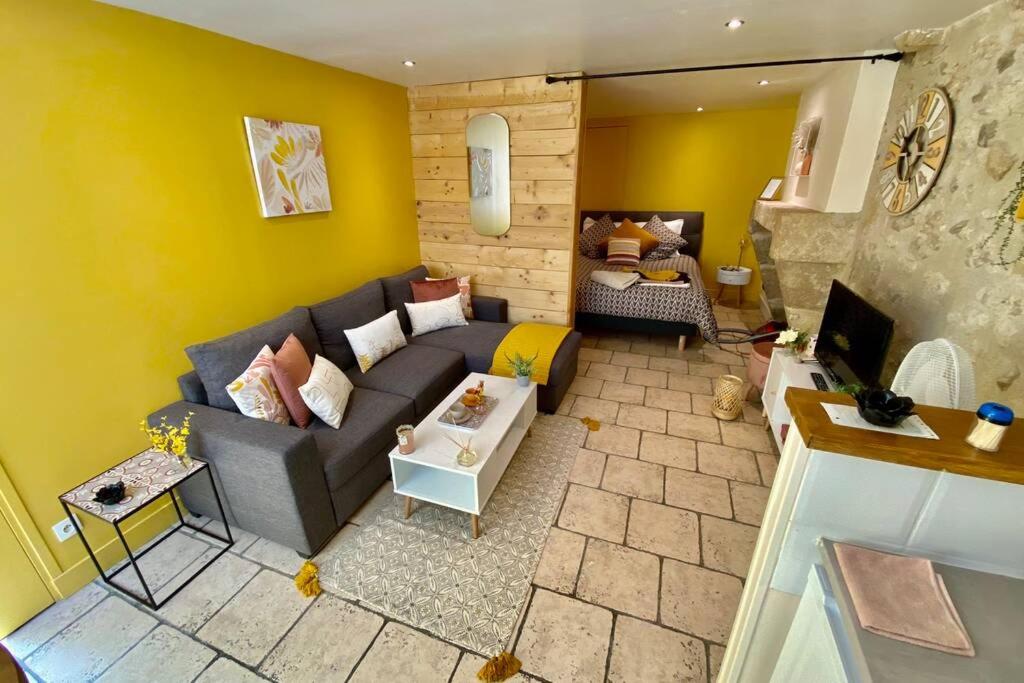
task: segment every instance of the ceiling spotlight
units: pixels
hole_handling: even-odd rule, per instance
[[[728,29],[734,30],[738,29],[744,25],[745,21],[740,18],[734,18],[725,23],[725,25]]]
[[[764,86],[769,85],[770,81],[763,79],[759,81],[758,81],[757,85],[762,86]]]
[[[409,67],[410,68],[414,67],[416,63],[412,60],[407,59],[402,62],[405,67]]]
[[[697,112],[703,112],[704,110],[705,109],[701,106],[698,106],[696,109]]]

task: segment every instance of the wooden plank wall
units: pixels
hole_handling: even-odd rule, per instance
[[[409,112],[421,259],[434,277],[470,275],[473,293],[508,299],[511,322],[533,321],[571,325],[573,255],[575,251],[579,165],[583,119],[581,82],[545,84],[544,75],[496,80],[414,87],[409,89]],[[469,223],[469,199],[465,131],[468,120],[478,114],[492,112],[504,115],[510,126],[512,227],[505,235],[494,237],[478,235]]]

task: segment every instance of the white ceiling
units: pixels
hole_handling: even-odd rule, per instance
[[[990,0],[133,0],[131,0],[107,0],[112,4],[175,20],[260,45],[404,85],[440,83],[577,70],[592,73],[666,67],[852,54],[893,47],[892,38],[907,28],[943,27],[988,4]],[[776,105],[793,98],[826,67],[808,67],[592,81],[590,93],[590,117],[691,110],[700,105],[709,110]],[[723,25],[732,17],[743,17],[747,24],[735,32]],[[774,81],[768,87],[755,86],[760,77]],[[402,66],[403,59],[416,60],[415,69]]]

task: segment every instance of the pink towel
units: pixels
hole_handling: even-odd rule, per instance
[[[961,656],[975,656],[974,647],[939,575],[935,573],[931,561],[923,558],[900,556],[839,543],[834,546],[839,565],[853,602],[854,609],[863,628],[876,634],[909,643]]]

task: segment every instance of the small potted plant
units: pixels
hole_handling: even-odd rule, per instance
[[[781,331],[775,343],[784,347],[794,352],[799,361],[801,357],[808,347],[810,342],[810,336],[808,332],[792,328]]]
[[[538,356],[539,352],[529,359],[525,358],[517,352],[513,357],[509,357],[506,353],[505,355],[508,365],[512,370],[518,385],[522,387],[528,387],[530,383],[534,362]]]

